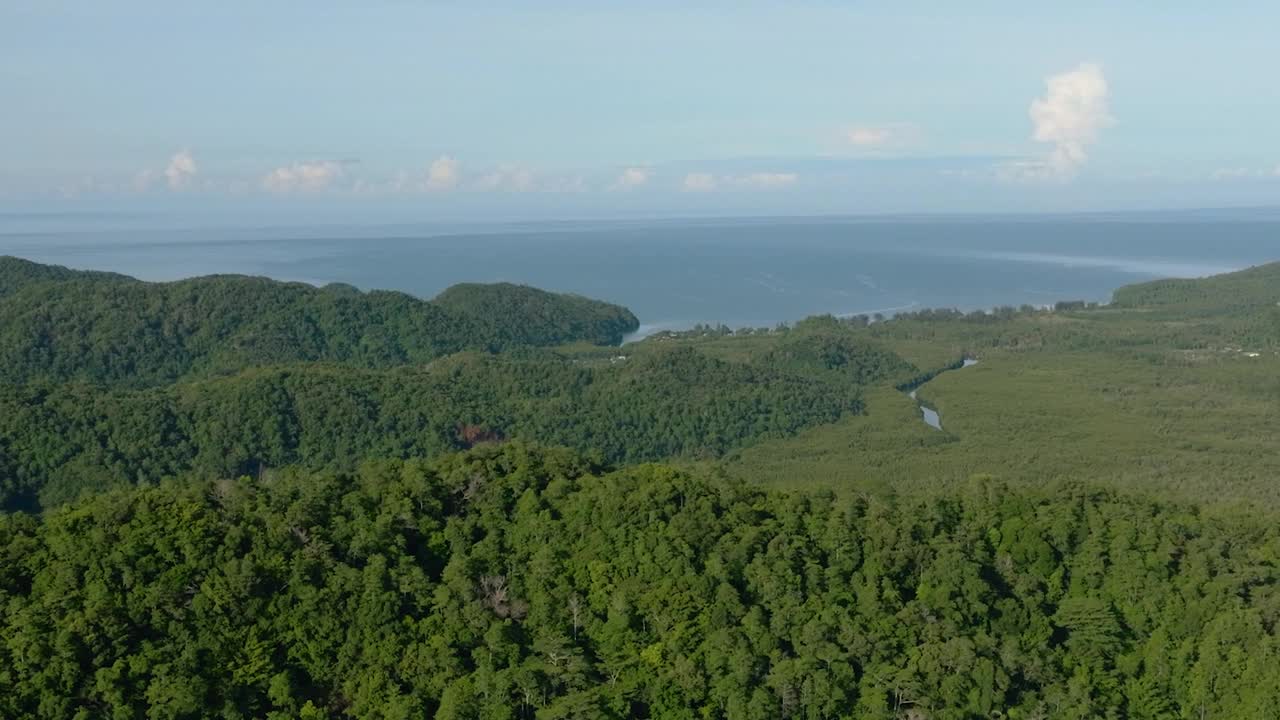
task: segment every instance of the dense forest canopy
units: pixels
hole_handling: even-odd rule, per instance
[[[1109,306],[1073,302],[971,313],[938,308],[889,318],[825,316],[765,330],[705,326],[616,346],[638,321],[618,306],[509,284],[456,286],[430,302],[395,293],[225,275],[162,284],[0,258],[0,716],[19,718],[894,718],[1259,718],[1280,716],[1280,282],[1280,263],[1204,280],[1147,283],[1119,290]],[[942,431],[921,423],[919,402],[942,413]]]
[[[0,378],[10,382],[74,380],[134,387],[163,384],[191,375],[230,372],[250,367],[289,362],[335,362],[362,368],[381,368],[420,363],[464,349],[493,350],[531,344],[554,344],[582,341],[616,344],[639,324],[629,310],[605,303],[506,284],[489,288],[470,287],[458,294],[445,292],[446,303],[433,303],[390,291],[354,292],[348,285],[323,288],[246,276],[213,276],[168,283],[147,283],[116,275],[75,271],[0,257]]]
[[[10,256],[0,256],[0,298],[10,295],[30,285],[51,281],[84,280],[96,280],[103,282],[131,280],[127,276],[104,272],[75,270],[60,266],[37,263],[27,260]]]
[[[572,454],[509,443],[435,461],[370,463],[353,474],[274,473],[263,478],[112,491],[45,515],[0,517],[0,668],[0,713],[6,717],[465,718],[987,718],[991,717],[1266,718],[1280,713],[1280,537],[1277,526],[1202,516],[1193,509],[1077,485],[1017,491],[983,477],[931,497],[908,500],[813,493],[785,494],[652,464],[609,474]]]
[[[627,309],[575,295],[555,295],[531,287],[506,283],[484,284],[464,283],[452,286],[433,299],[435,305],[472,317],[493,328],[497,335],[525,345],[554,345],[577,340],[584,340],[603,345],[619,345],[625,335],[637,331],[639,320]]]
[[[1183,310],[1197,310],[1216,309],[1222,311],[1240,310],[1244,308],[1274,306],[1280,302],[1280,261],[1202,279],[1167,279],[1131,285],[1118,289],[1114,295],[1114,304],[1121,307],[1159,307],[1176,306]]]
[[[316,364],[251,370],[232,376],[143,390],[105,390],[82,384],[0,386],[0,455],[10,468],[0,480],[0,507],[57,506],[84,491],[184,474],[226,478],[297,463],[313,468],[351,468],[366,458],[414,458],[467,447],[477,432],[483,437],[521,438],[573,447],[613,463],[655,460],[676,456],[715,457],[753,439],[784,436],[862,410],[858,385],[846,378],[812,376],[719,361],[685,348],[673,348],[604,367],[585,366],[554,355],[518,357],[464,354],[437,361],[428,368],[375,371]]]

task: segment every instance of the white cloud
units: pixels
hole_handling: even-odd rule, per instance
[[[534,177],[532,172],[526,168],[515,165],[501,165],[476,180],[474,188],[484,191],[498,191],[527,192],[535,189]]]
[[[180,190],[188,187],[192,178],[198,173],[198,167],[190,151],[185,149],[172,155],[166,168],[163,173],[166,179],[168,186],[171,190]],[[150,184],[150,176],[148,172],[146,183]]]
[[[439,191],[450,190],[458,186],[460,175],[459,162],[451,156],[440,156],[430,164],[425,183],[425,189],[429,191]]]
[[[146,168],[135,173],[131,181],[118,183],[121,189],[138,193],[149,192],[157,182],[164,182],[170,190],[175,191],[190,189],[198,172],[198,166],[190,150],[184,149],[171,155],[165,169]]]
[[[1023,168],[1033,170],[1032,175],[1071,177],[1087,160],[1087,148],[1096,142],[1098,133],[1113,122],[1108,105],[1109,89],[1101,67],[1093,63],[1083,63],[1075,69],[1049,77],[1046,81],[1046,95],[1032,101],[1028,112],[1034,126],[1033,137],[1036,141],[1053,144],[1049,156],[1036,168]]]
[[[653,175],[652,169],[647,167],[629,167],[623,170],[611,187],[617,190],[628,190],[645,185]]]
[[[337,179],[343,175],[343,168],[338,162],[326,161],[301,162],[276,168],[263,177],[261,184],[266,191],[278,193],[303,192],[313,192],[326,189]]]

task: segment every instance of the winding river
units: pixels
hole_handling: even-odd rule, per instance
[[[978,359],[964,357],[960,363],[940,371],[927,379],[913,386],[907,394],[911,398],[917,402],[917,406],[921,410],[923,422],[937,430],[943,430],[939,411],[927,406],[917,398],[918,389],[938,375],[946,371],[966,368],[978,364]]]

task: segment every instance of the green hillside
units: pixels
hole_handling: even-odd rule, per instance
[[[291,362],[335,362],[362,368],[382,368],[419,363],[465,349],[491,350],[529,344],[557,344],[577,341],[608,342],[635,328],[635,319],[623,308],[595,301],[507,285],[462,291],[465,296],[483,296],[484,303],[432,303],[394,292],[355,293],[349,288],[323,288],[245,276],[211,276],[169,283],[147,283],[113,275],[77,272],[3,257],[0,261],[0,287],[11,289],[0,297],[0,378],[10,382],[74,380],[136,387],[167,383],[192,374],[227,373],[250,367]]]
[[[112,491],[44,516],[0,516],[0,714],[6,717],[503,718],[988,718],[992,717],[1269,718],[1280,709],[1280,539],[1275,522],[1204,516],[1193,508],[1076,485],[1020,491],[982,477],[918,500],[775,492],[654,464],[606,474],[572,453],[508,444],[429,462],[372,462],[353,474],[272,473],[264,478]]]
[[[819,317],[764,331],[702,326],[613,347],[637,320],[619,307],[512,285],[458,287],[427,303],[402,294],[224,276],[158,284],[8,260],[0,320],[0,716],[19,718],[745,718],[1017,719],[1047,718],[1262,718],[1280,714],[1280,331],[1274,265],[1203,280],[1150,283],[1120,289],[1111,305],[906,313],[890,320]],[[922,422],[921,402],[940,414],[942,430]]]
[[[1160,307],[1175,306],[1181,309],[1195,311],[1214,309],[1228,312],[1280,304],[1280,261],[1203,279],[1166,279],[1122,287],[1114,293],[1113,303],[1119,307]]]
[[[550,293],[531,287],[507,283],[485,284],[466,283],[452,286],[433,299],[434,304],[470,317],[495,330],[500,337],[509,338],[511,342],[530,345],[553,345],[580,340],[606,345],[620,345],[624,336],[638,329],[639,321],[628,309],[575,295]]]
[[[0,256],[0,298],[10,295],[25,287],[43,282],[75,280],[80,279],[104,282],[131,280],[126,276],[103,272],[74,270],[60,266],[42,264],[10,256]]]
[[[464,448],[479,439],[515,438],[568,446],[613,463],[657,460],[670,457],[713,458],[760,439],[783,437],[861,411],[860,386],[836,377],[815,377],[727,363],[684,349],[646,354],[624,363],[590,367],[548,353],[519,357],[461,354],[422,368],[376,371],[315,364],[251,370],[227,377],[141,390],[105,390],[85,385],[0,386],[0,468],[0,507],[54,507],[84,492],[185,474],[203,477],[231,477],[289,465],[350,469],[365,459],[424,456]]]

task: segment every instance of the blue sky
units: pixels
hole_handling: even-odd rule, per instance
[[[1280,4],[1257,2],[805,2],[781,3],[619,2],[78,2],[9,0],[0,7],[0,208],[310,213],[367,216],[514,217],[1071,210],[1280,204],[1280,42]]]

